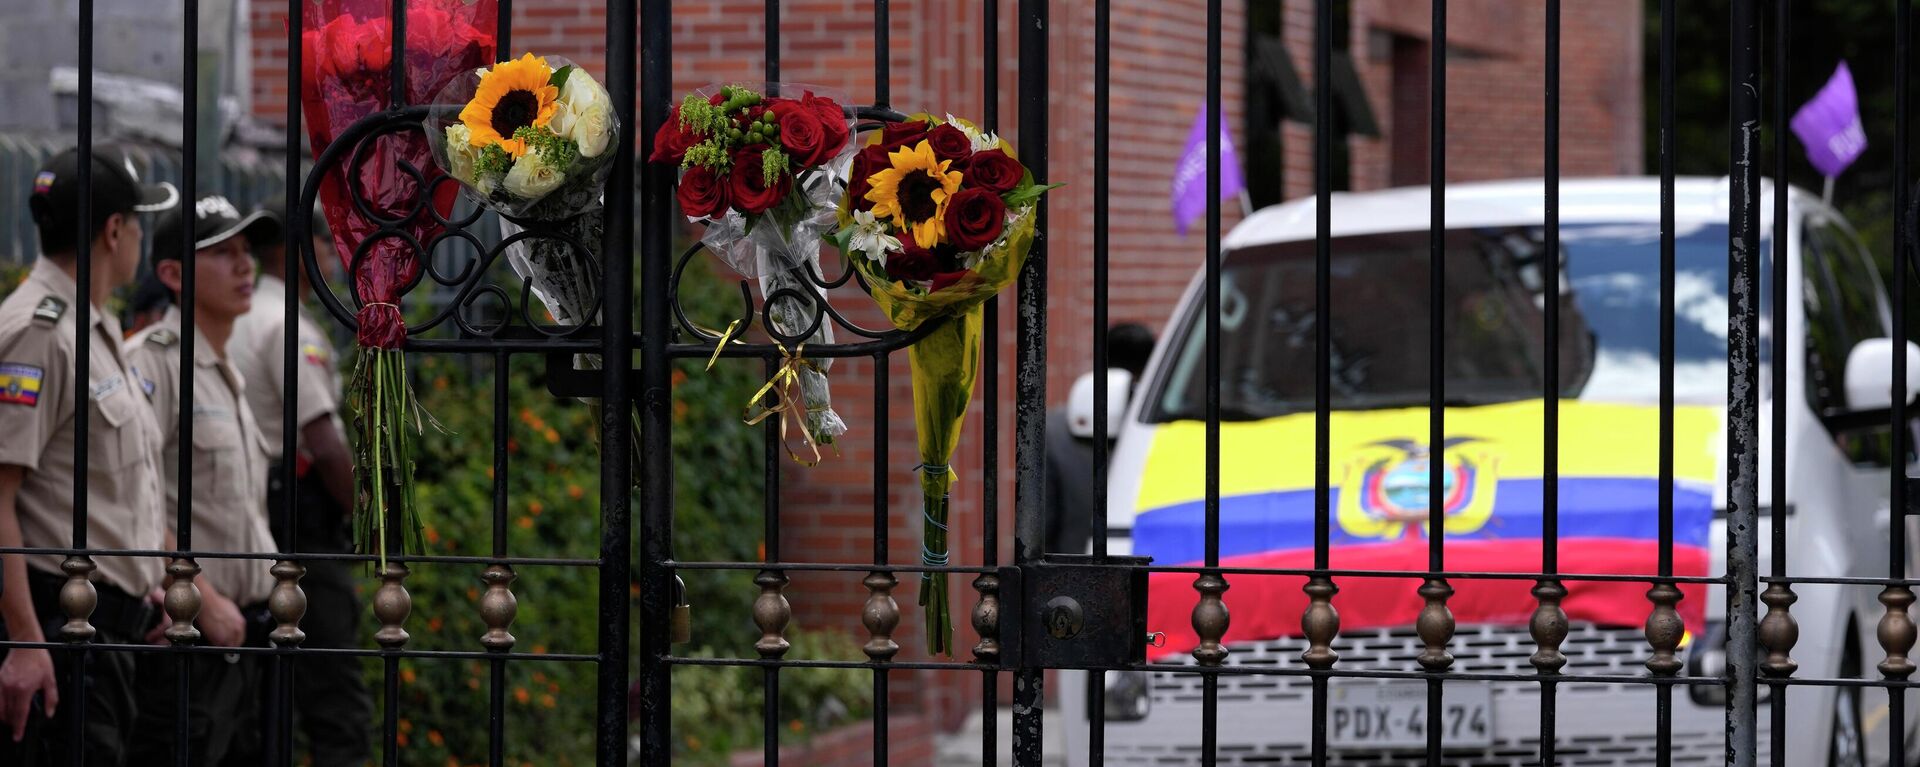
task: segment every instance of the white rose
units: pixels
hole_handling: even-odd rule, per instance
[[[605,151],[612,138],[613,128],[612,106],[607,91],[583,69],[576,68],[569,74],[558,98],[558,109],[550,125],[555,134],[575,142],[582,157],[590,158],[598,156]]]
[[[477,186],[475,166],[478,156],[478,149],[470,144],[471,132],[465,124],[457,123],[446,127],[446,150],[448,158],[448,173],[458,180],[469,185]]]
[[[565,174],[554,168],[539,157],[537,152],[530,151],[515,161],[502,182],[507,192],[520,199],[533,200],[541,198],[553,191],[565,181]]]
[[[613,137],[614,120],[611,109],[611,105],[604,100],[582,111],[576,111],[572,116],[569,136],[578,146],[580,155],[585,158],[597,157],[606,151]]]

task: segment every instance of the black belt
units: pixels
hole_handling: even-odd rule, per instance
[[[153,613],[150,603],[143,597],[135,597],[112,585],[96,581],[94,585],[98,600],[89,622],[97,628],[113,634],[126,641],[142,641],[151,624]],[[43,615],[64,616],[60,606],[59,592],[67,580],[64,576],[49,573],[28,567],[30,593],[38,611]]]

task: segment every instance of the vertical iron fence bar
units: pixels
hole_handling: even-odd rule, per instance
[[[385,743],[383,767],[397,767],[401,764],[398,745],[399,673],[399,657],[396,649],[386,649],[384,655],[383,672],[384,690],[384,733]],[[407,105],[407,71],[406,48],[407,26],[407,0],[392,0],[390,18],[391,42],[392,47],[390,76],[391,84],[390,109],[400,109]],[[398,510],[390,508],[387,513],[387,525],[397,528],[399,523]]]
[[[1108,284],[1110,49],[1111,8],[1109,0],[1095,0],[1094,15],[1093,220],[1092,244],[1093,272],[1093,368],[1095,372],[1093,416],[1092,515],[1089,526],[1093,554],[1099,559],[1107,556],[1107,486],[1110,439],[1109,425]],[[1092,670],[1087,674],[1086,709],[1089,715],[1088,757],[1090,767],[1104,767],[1105,710],[1105,670]],[[1217,43],[1217,18],[1209,32]]]
[[[390,17],[391,39],[391,109],[398,109],[407,105],[407,90],[406,33],[407,29],[406,0],[392,0]]]
[[[385,650],[383,661],[383,693],[384,697],[383,736],[383,767],[397,767],[401,765],[398,739],[399,657],[396,650]],[[394,521],[389,517],[390,524]]]
[[[179,301],[180,325],[177,422],[175,435],[179,458],[176,462],[175,552],[192,550],[191,524],[193,475],[192,447],[195,363],[195,309],[196,237],[192,218],[185,218],[179,243],[156,243],[156,247],[179,247],[182,271]],[[198,42],[199,0],[184,0],[182,26],[182,72],[181,203],[183,217],[197,202],[197,166]],[[188,764],[192,761],[191,738],[191,656],[180,651],[173,660],[177,670],[174,726],[175,764]],[[174,561],[198,569],[176,552],[168,566],[171,571]]]
[[[511,50],[511,40],[512,0],[498,0],[496,20],[496,61],[508,61],[512,59]]]
[[[1333,9],[1332,0],[1315,0],[1314,69],[1316,107],[1314,113],[1315,281],[1315,444],[1314,569],[1329,568],[1330,506],[1330,305],[1332,127],[1331,56]],[[1311,754],[1314,767],[1327,765],[1327,676],[1313,677]]]
[[[765,78],[770,84],[779,81],[781,69],[781,32],[780,28],[781,8],[779,0],[764,0],[764,50],[765,64],[764,68]],[[776,557],[769,561],[778,561]]]
[[[1219,447],[1221,339],[1220,307],[1221,297],[1221,218],[1220,201],[1221,147],[1222,3],[1218,0],[1208,0],[1205,101],[1206,113],[1206,170],[1205,331],[1204,362],[1205,380],[1204,499],[1204,562],[1207,567],[1218,567],[1220,551],[1220,451]],[[1212,767],[1217,763],[1218,727],[1218,676],[1208,667],[1202,674],[1201,760],[1204,767]],[[1203,588],[1203,605],[1207,598],[1204,585],[1221,577],[1211,570],[1196,577],[1196,588]],[[1203,667],[1210,665],[1202,658]]]
[[[780,418],[768,418],[763,425],[763,530],[764,562],[783,562],[779,542],[780,500],[778,491],[781,483],[780,450]],[[775,767],[779,764],[779,701],[780,689],[779,668],[775,666],[763,667],[763,764]],[[780,365],[777,354],[763,358],[764,374],[772,381]],[[770,83],[777,77],[778,58],[770,58],[767,70]],[[769,0],[769,27],[771,31],[777,19],[777,2]],[[774,33],[769,31],[769,54],[774,52]],[[876,419],[876,423],[884,423],[884,419]]]
[[[1675,0],[1663,0],[1659,62],[1660,247],[1659,386],[1658,433],[1657,574],[1668,577],[1672,571],[1674,462],[1673,429],[1675,358],[1675,195],[1676,107],[1674,99],[1677,37]],[[1656,685],[1656,759],[1659,767],[1670,765],[1672,686]]]
[[[1770,412],[1771,417],[1770,466],[1770,575],[1783,578],[1787,575],[1787,487],[1786,474],[1787,450],[1787,288],[1788,190],[1787,93],[1790,35],[1791,0],[1775,0],[1772,121],[1774,152],[1772,196],[1771,321]],[[1777,681],[1770,686],[1770,761],[1773,767],[1785,767],[1788,685]],[[1790,586],[1783,583],[1768,586],[1770,590],[1790,590]]]
[[[1045,440],[1047,293],[1047,203],[1043,198],[1036,208],[1036,237],[1018,283],[1016,406],[1016,529],[1015,564],[1024,566],[1043,557],[1046,500],[1044,458]],[[1038,183],[1047,180],[1049,76],[1049,8],[1046,0],[1019,0],[1019,130],[1023,160]],[[1023,655],[1022,667],[1015,675],[1013,758],[1016,767],[1039,767],[1042,757],[1043,673]]]
[[[79,64],[77,142],[78,187],[76,289],[77,305],[74,392],[74,462],[72,539],[74,549],[87,549],[87,504],[88,448],[86,436],[89,432],[90,408],[85,405],[89,391],[91,367],[92,325],[91,203],[92,180],[93,0],[79,0],[77,57]],[[73,767],[83,767],[85,758],[86,677],[89,654],[83,643],[69,644],[72,659],[65,698],[74,712],[68,733]],[[84,555],[67,557],[68,561],[88,559]]]
[[[651,162],[640,170],[640,220],[626,223],[624,212],[634,210],[635,132],[640,136],[640,157],[651,154],[654,131],[667,119],[672,79],[672,5],[670,0],[610,0],[608,11],[608,86],[623,124],[613,176],[607,192],[606,262],[611,289],[603,291],[609,308],[601,339],[611,354],[606,365],[606,412],[615,412],[603,441],[623,443],[602,465],[602,664],[617,663],[617,672],[601,667],[599,762],[617,765],[625,760],[628,589],[630,460],[628,426],[634,404],[627,395],[631,321],[633,226],[641,225],[640,284],[654,300],[640,302],[642,345],[640,376],[641,482],[641,547],[640,698],[642,711],[641,764],[670,763],[671,670],[664,659],[670,651],[671,575],[661,564],[672,557],[673,507],[673,467],[671,451],[671,381],[667,348],[670,332],[667,293],[672,254],[674,172]],[[642,4],[639,121],[635,121],[635,2]]]
[[[510,435],[507,413],[509,409],[510,354],[503,350],[495,352],[493,397],[494,403],[492,460],[493,476],[493,497],[491,541],[491,555],[503,559],[507,553],[508,495],[510,466],[507,446]],[[506,658],[490,658],[489,717],[489,767],[504,767],[506,678]]]
[[[875,84],[875,107],[884,109],[889,107],[891,99],[890,80],[890,11],[889,0],[874,0],[875,51],[874,56]]]
[[[1726,671],[1730,685],[1726,718],[1728,760],[1732,767],[1753,767],[1756,747],[1756,676],[1755,669],[1757,528],[1757,310],[1759,238],[1759,209],[1756,143],[1760,116],[1758,15],[1755,0],[1734,0],[1730,17],[1731,104],[1729,249],[1728,416],[1727,630]],[[1663,542],[1663,555],[1670,554],[1671,538]]]
[[[873,481],[873,551],[874,573],[886,572],[889,563],[889,479],[890,429],[890,357],[884,352],[874,354],[875,423]],[[885,765],[888,748],[886,726],[889,719],[889,671],[884,668],[875,668],[872,685],[874,700],[873,764]]]
[[[1910,434],[1906,411],[1907,356],[1904,352],[1908,335],[1905,323],[1906,306],[1907,254],[1913,232],[1905,226],[1894,227],[1894,269],[1890,294],[1893,346],[1892,390],[1900,395],[1891,397],[1890,418],[1893,464],[1890,473],[1889,575],[1900,580],[1907,575],[1907,531],[1908,495],[1906,459]],[[1911,3],[1907,0],[1897,0],[1895,24],[1895,143],[1893,191],[1896,215],[1904,216],[1910,203],[1908,167],[1909,118],[1908,71],[1910,64],[1911,30]],[[1905,689],[1889,687],[1889,753],[1903,759],[1906,753]],[[1890,587],[1881,595],[1890,610],[1898,604],[1903,617],[1913,598],[1909,587]],[[1902,669],[1889,663],[1882,663],[1883,677],[1904,678],[1912,672],[1910,663]],[[1911,621],[1906,619],[1903,645],[1912,646]]]
[[[769,418],[763,426],[763,461],[764,467],[763,496],[763,541],[765,562],[782,562],[779,540],[780,499],[779,490],[781,481],[780,458],[781,443],[779,418]],[[779,764],[780,670],[776,665],[762,668],[763,686],[763,764],[774,767]],[[764,73],[770,96],[775,91],[781,69],[781,8],[779,0],[764,0]],[[765,375],[772,380],[779,365],[778,356],[770,355],[764,359]],[[884,419],[876,419],[876,423],[884,423]],[[820,300],[826,301],[822,292]]]
[[[1447,0],[1431,0],[1429,111],[1430,215],[1429,230],[1429,359],[1428,572],[1444,571],[1445,522],[1445,404],[1446,400],[1444,342],[1445,308],[1446,141],[1445,136],[1447,29]],[[1423,611],[1420,633],[1439,632],[1423,638],[1429,646],[1421,661],[1429,671],[1446,670],[1435,650],[1452,628],[1429,623],[1435,605],[1445,611],[1446,580],[1430,575],[1420,590],[1429,604]],[[1444,738],[1443,684],[1439,678],[1427,680],[1426,763],[1429,767],[1439,766]],[[1555,339],[1546,337],[1546,359],[1555,360]]]
[[[874,356],[875,422],[881,426],[875,430],[875,446],[873,474],[874,534],[874,573],[883,573],[889,562],[889,475],[890,432],[886,424],[890,423],[890,357],[877,352]],[[885,108],[891,101],[890,72],[890,8],[887,0],[874,0],[874,85],[876,106]],[[872,685],[874,703],[873,764],[886,765],[888,746],[886,729],[890,716],[889,698],[890,680],[888,669],[882,667],[874,669]],[[928,588],[931,580],[923,575],[919,588]]]
[[[1561,70],[1561,0],[1546,0],[1544,116],[1544,223],[1545,227],[1544,337],[1557,340],[1560,332],[1560,262],[1560,102]],[[1560,372],[1556,354],[1545,354],[1548,362],[1543,365],[1542,576],[1537,585],[1539,595],[1564,594],[1558,579],[1559,508],[1558,477]],[[1552,678],[1562,667],[1543,655],[1542,659],[1553,671],[1542,670],[1539,734],[1541,765],[1553,767],[1556,756],[1557,681]],[[1556,614],[1547,630],[1564,637],[1564,619]],[[1553,611],[1561,610],[1556,600]]]
[[[287,387],[282,400],[282,457],[298,455],[298,350],[300,281],[305,239],[310,239],[311,212],[299,206],[301,183],[301,105],[303,37],[303,7],[290,4],[287,9],[286,133],[284,209],[288,216],[288,225],[284,227],[284,275],[286,297],[283,318],[283,378]],[[293,767],[294,746],[292,715],[294,677],[292,660],[287,653],[274,654],[271,669],[276,681],[275,721],[268,723],[273,762],[281,767]],[[287,540],[282,543],[284,552],[299,552],[296,461],[283,460],[279,469]]]
[[[988,568],[997,567],[999,560],[1000,500],[998,487],[1000,418],[999,401],[1000,375],[1000,312],[996,295],[985,302],[983,313],[982,388],[982,565]],[[997,134],[999,129],[1000,61],[999,0],[982,1],[982,125],[984,130]],[[982,671],[982,764],[991,765],[997,763],[999,678],[997,671]],[[1004,606],[1004,595],[997,593],[1002,586],[997,576],[988,574],[979,578],[992,577],[995,598]],[[981,641],[994,640],[1001,655],[1006,651],[996,637],[982,636]],[[997,634],[1000,621],[994,614],[992,631]]]

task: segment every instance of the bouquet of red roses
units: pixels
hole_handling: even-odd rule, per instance
[[[961,119],[916,115],[875,132],[851,164],[849,188],[839,208],[840,229],[832,237],[896,328],[912,331],[931,321],[940,324],[909,349],[925,520],[922,559],[929,566],[947,565],[948,494],[954,475],[950,465],[977,376],[982,335],[982,303],[1016,279],[1034,238],[1035,210],[1042,194],[1057,185],[1039,186],[1006,141]],[[923,573],[919,601],[927,610],[929,653],[951,654],[951,623],[945,573]]]
[[[686,97],[657,132],[651,161],[677,164],[682,170],[676,196],[687,218],[707,223],[704,244],[743,276],[757,278],[772,328],[789,337],[806,336],[798,345],[833,342],[832,323],[822,318],[825,295],[816,286],[822,237],[835,226],[835,208],[842,186],[839,180],[851,154],[851,122],[839,102],[805,86],[785,84],[735,85],[700,90]],[[848,428],[832,407],[827,376],[831,360],[808,361],[797,348],[776,381],[792,381],[799,390],[782,392],[780,404],[766,407],[758,418],[776,412],[798,418],[816,462],[819,444],[830,444]],[[799,93],[798,97],[777,96],[772,93]]]
[[[405,529],[401,548],[420,548],[421,529],[413,501],[413,442],[422,427],[422,413],[407,384],[403,347],[407,331],[399,306],[403,292],[418,279],[422,266],[416,244],[429,242],[442,231],[439,222],[451,214],[456,187],[433,183],[440,175],[424,135],[404,131],[378,134],[357,164],[352,157],[321,170],[320,199],[359,302],[357,339],[363,351],[352,375],[349,397],[355,431],[356,526],[361,549],[387,552],[386,517],[391,504],[398,504]],[[355,123],[392,108],[392,4],[386,0],[315,0],[303,3],[302,100],[311,146],[316,158]],[[406,5],[406,95],[410,103],[425,103],[457,75],[488,64],[494,58],[496,13],[493,0],[416,0]],[[383,222],[391,222],[408,237],[377,236]],[[425,194],[438,219],[419,203]],[[402,167],[404,163],[421,172],[419,179]],[[366,205],[364,214],[353,198],[357,194]]]

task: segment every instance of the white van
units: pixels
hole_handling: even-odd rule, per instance
[[[1657,178],[1566,180],[1561,183],[1561,284],[1544,287],[1543,180],[1447,186],[1445,523],[1449,571],[1537,572],[1542,559],[1544,301],[1559,300],[1559,567],[1565,573],[1654,574],[1657,568],[1660,194]],[[1886,572],[1890,453],[1885,422],[1892,357],[1888,304],[1877,267],[1848,224],[1820,199],[1792,189],[1787,230],[1787,503],[1769,497],[1771,279],[1761,286],[1761,506],[1788,517],[1790,575],[1881,576]],[[1338,194],[1332,197],[1331,566],[1348,570],[1425,570],[1428,550],[1429,188]],[[1314,486],[1315,200],[1264,208],[1236,227],[1223,242],[1221,342],[1221,565],[1311,568]],[[1725,179],[1680,179],[1676,188],[1674,573],[1723,574],[1729,184]],[[1194,279],[1116,426],[1107,523],[1109,552],[1151,555],[1156,565],[1198,565],[1203,558],[1204,283]],[[1106,765],[1199,764],[1201,678],[1191,673],[1106,673]],[[1219,765],[1310,765],[1310,680],[1304,676],[1219,676]],[[1421,683],[1335,678],[1329,697],[1330,764],[1387,767],[1425,763]],[[1566,765],[1653,765],[1657,756],[1653,686],[1564,682],[1558,686],[1557,751]],[[1446,683],[1446,763],[1478,766],[1537,764],[1540,684],[1518,681]],[[1647,582],[1567,581],[1566,676],[1645,674]],[[1887,697],[1878,689],[1791,687],[1788,765],[1887,764]],[[1453,671],[1530,675],[1532,580],[1453,579]],[[1340,578],[1338,669],[1417,671],[1419,578]],[[1799,677],[1877,676],[1878,587],[1796,585]],[[1303,576],[1229,576],[1229,665],[1302,669]],[[1674,689],[1672,763],[1718,763],[1724,756],[1723,687]],[[1156,573],[1151,577],[1148,630],[1166,635],[1150,662],[1191,665],[1193,574]],[[1678,608],[1687,625],[1684,674],[1718,675],[1724,667],[1723,588],[1687,585]],[[1069,765],[1087,764],[1086,675],[1067,671],[1060,682]],[[1920,388],[1920,348],[1909,344],[1909,397]],[[1771,185],[1762,185],[1762,231],[1771,236]],[[1761,521],[1762,574],[1767,573],[1769,520]]]

